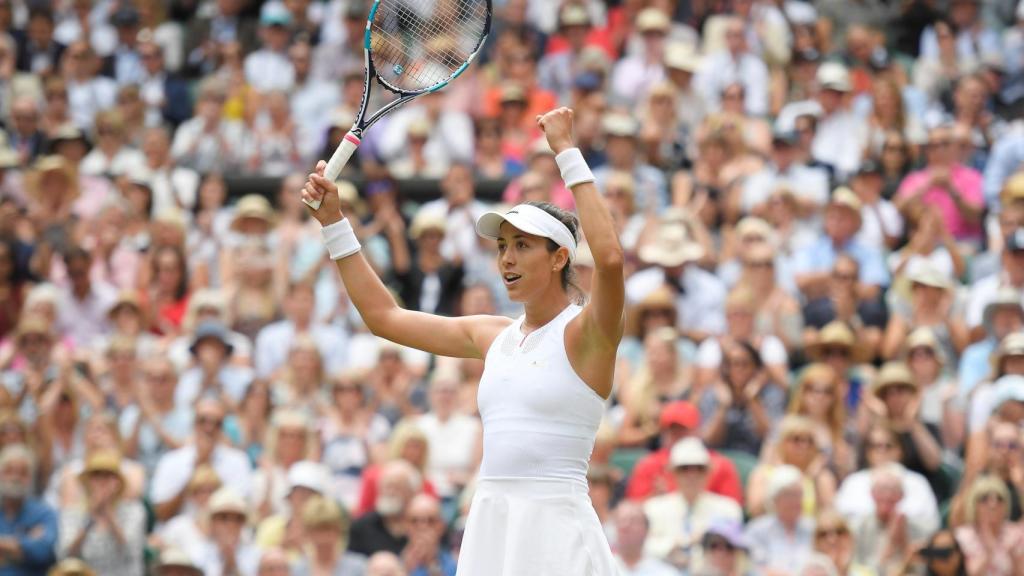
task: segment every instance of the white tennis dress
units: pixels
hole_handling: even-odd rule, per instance
[[[478,393],[478,403],[483,425],[483,457],[476,491],[473,498],[458,563],[457,576],[609,576],[617,574],[611,551],[589,497],[586,476],[589,459],[604,410],[604,400],[577,375],[569,363],[564,341],[565,327],[582,309],[571,304],[550,322],[525,336],[521,329],[525,317],[520,317],[498,335],[488,351]]]

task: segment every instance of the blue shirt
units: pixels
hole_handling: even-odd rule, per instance
[[[967,347],[961,356],[958,372],[959,390],[961,398],[965,399],[976,386],[987,379],[992,374],[990,359],[998,344],[995,338],[989,337]]]
[[[440,569],[439,573],[443,576],[455,576],[456,573],[457,563],[449,553],[445,551],[441,551],[437,558],[437,565]],[[427,567],[419,567],[411,572],[409,576],[433,576],[434,573],[429,571]]]
[[[829,237],[823,236],[816,241],[794,255],[792,266],[793,274],[801,274],[830,271],[833,266],[837,256],[841,253],[848,253],[859,265],[859,279],[861,283],[878,286],[888,286],[890,280],[889,273],[882,254],[879,250],[872,248],[855,241],[850,241],[841,249],[837,250]]]
[[[14,537],[18,542],[22,552],[23,559],[17,564],[0,564],[0,576],[36,576],[45,574],[55,562],[55,552],[57,540],[57,516],[53,509],[38,500],[26,500],[17,517],[12,520],[4,513],[0,511],[0,537],[5,538]]]
[[[1018,128],[1002,137],[994,143],[983,176],[983,189],[986,205],[993,209],[1000,207],[1000,200],[999,196],[1003,185],[1009,177],[1024,166],[1024,131]]]

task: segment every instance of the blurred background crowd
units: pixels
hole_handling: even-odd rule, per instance
[[[338,187],[344,208],[373,266],[405,307],[446,315],[522,313],[504,294],[491,243],[476,236],[473,223],[485,209],[532,199],[574,207],[534,116],[561,104],[574,107],[578,142],[613,213],[627,259],[626,329],[612,397],[592,455],[589,494],[625,575],[1024,575],[1024,119],[1024,1],[997,0],[495,0],[493,31],[478,61],[450,87],[409,104],[372,127]],[[359,0],[0,0],[0,575],[453,576],[482,448],[476,393],[483,362],[435,357],[384,342],[367,332],[345,294],[298,193],[315,160],[328,157],[354,119],[363,89],[362,35],[369,5]],[[575,288],[585,297],[592,264],[581,247]],[[377,86],[370,109],[391,97]]]

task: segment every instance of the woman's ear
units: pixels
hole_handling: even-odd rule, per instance
[[[567,248],[563,247],[560,247],[554,254],[555,259],[553,265],[553,271],[559,271],[570,264],[569,261],[569,252]]]

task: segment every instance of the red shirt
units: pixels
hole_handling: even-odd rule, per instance
[[[373,510],[374,510],[377,496],[377,490],[378,482],[382,467],[378,465],[371,465],[364,469],[362,476],[362,481],[360,495],[355,514],[356,517],[361,516]],[[422,493],[435,497],[437,497],[436,491],[432,485],[428,480],[424,479],[422,487]]]
[[[644,500],[650,497],[674,491],[676,487],[675,477],[668,465],[669,451],[666,447],[640,459],[634,468],[626,490],[626,496],[632,500]],[[734,464],[727,458],[711,450],[707,490],[731,498],[742,506],[743,498],[741,483]]]

